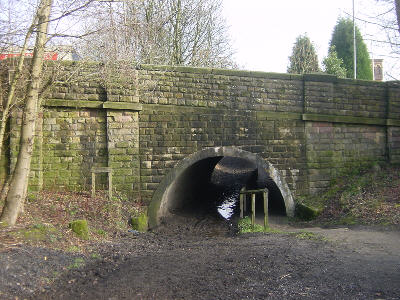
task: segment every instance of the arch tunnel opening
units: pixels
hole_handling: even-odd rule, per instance
[[[239,193],[242,188],[253,189],[268,188],[269,214],[286,215],[286,211],[284,199],[278,186],[265,170],[253,161],[245,158],[230,156],[216,156],[214,157],[207,157],[197,161],[184,169],[182,173],[173,180],[170,186],[164,195],[168,200],[165,207],[170,215],[180,215],[195,217],[199,219],[212,216],[216,218],[229,220],[238,218],[240,213],[239,204]],[[263,214],[263,207],[262,194],[256,196],[256,214]],[[250,214],[250,201],[247,201],[247,207],[246,212]]]

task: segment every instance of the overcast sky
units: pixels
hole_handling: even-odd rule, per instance
[[[236,53],[235,57],[241,69],[257,70],[269,72],[286,72],[288,64],[288,58],[291,54],[297,36],[307,33],[316,48],[320,63],[327,54],[329,45],[333,30],[339,16],[345,17],[352,14],[352,0],[281,0],[277,1],[259,0],[224,0],[224,15],[228,24]],[[374,7],[375,0],[355,0],[356,15],[364,15],[369,11],[373,14],[376,7]],[[367,46],[376,58],[386,58],[381,55],[389,53],[366,41]],[[361,22],[356,22],[363,35],[371,31]],[[386,59],[386,64],[390,61]]]

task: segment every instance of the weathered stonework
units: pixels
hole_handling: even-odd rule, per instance
[[[211,147],[233,147],[258,155],[279,170],[295,196],[318,192],[326,188],[330,180],[345,168],[362,162],[385,161],[400,163],[400,84],[396,82],[375,82],[341,79],[328,75],[295,75],[198,68],[154,66],[143,66],[123,76],[119,74],[111,83],[104,83],[104,72],[100,72],[101,65],[81,66],[76,72],[73,64],[65,66],[64,73],[76,76],[72,83],[59,82],[52,87],[43,100],[43,113],[38,122],[38,133],[31,173],[31,188],[59,188],[78,189],[90,187],[90,168],[106,166],[113,168],[113,183],[115,190],[127,193],[148,203],[163,178],[185,157]],[[8,163],[12,167],[15,162],[18,145],[18,129],[21,123],[21,113],[14,113],[11,122],[10,155],[1,159],[0,174],[4,174]],[[99,184],[107,184],[104,176]]]
[[[138,112],[126,111],[107,110],[107,114],[108,166],[112,168],[113,172],[113,184],[115,189],[119,191],[128,191],[132,194],[134,191],[139,193],[140,172],[139,153],[139,137],[138,116]]]

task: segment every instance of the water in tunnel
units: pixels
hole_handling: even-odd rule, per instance
[[[255,163],[249,160],[242,158],[226,156],[222,156],[203,159],[186,168],[184,172],[176,179],[172,189],[169,192],[169,212],[173,214],[195,215],[199,217],[212,215],[218,218],[230,219],[239,215],[239,193],[242,187],[249,189],[268,188],[269,192],[269,208],[270,213],[274,213],[285,214],[285,206],[283,198],[276,184],[269,176],[264,169],[259,168]],[[262,210],[262,201],[257,200],[256,210]]]

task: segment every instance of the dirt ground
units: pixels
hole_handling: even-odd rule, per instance
[[[280,219],[272,219],[273,226],[279,233],[235,235],[233,228],[227,224],[209,220],[182,222],[178,219],[154,232],[136,235],[130,231],[116,241],[96,245],[96,252],[83,256],[64,252],[25,246],[11,248],[0,253],[0,299],[193,299],[400,299],[400,228],[357,227],[320,228],[316,227],[304,228],[293,227]]]

